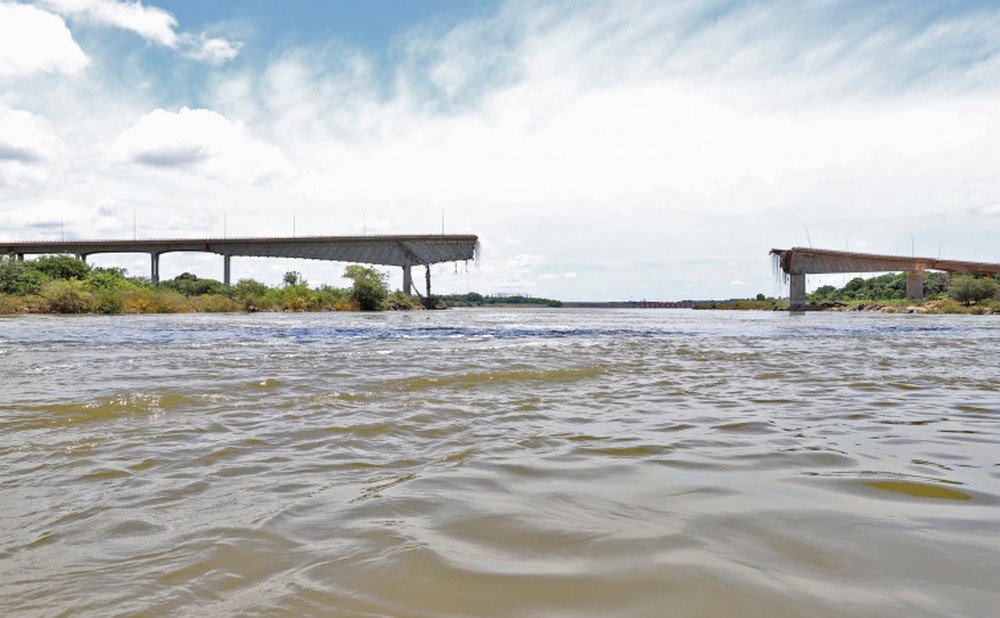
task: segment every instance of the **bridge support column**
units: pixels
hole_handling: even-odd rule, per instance
[[[224,255],[224,285],[228,287],[231,285],[231,255]]]
[[[16,260],[19,261],[24,261],[25,257],[23,253],[18,253],[20,254],[16,254]]]
[[[425,264],[426,293],[426,299],[425,301],[428,307],[431,307],[431,271],[430,264]]]
[[[805,274],[790,274],[790,281],[789,304],[789,311],[805,311],[806,307],[806,278]]]
[[[77,254],[75,255],[76,259],[86,262],[87,256],[84,254]]]
[[[154,285],[159,285],[159,259],[160,255],[157,253],[151,253],[151,280]]]
[[[408,264],[402,266],[403,280],[402,286],[404,294],[411,295],[413,286],[412,277],[411,266]]]
[[[923,271],[907,271],[906,288],[906,299],[912,301],[918,301],[923,299],[923,288],[924,280]]]

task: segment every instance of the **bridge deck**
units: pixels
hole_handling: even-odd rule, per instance
[[[0,242],[0,255],[61,254],[75,254],[85,256],[101,253],[145,253],[155,256],[171,252],[208,252],[226,256],[244,256],[298,258],[403,266],[475,259],[478,248],[478,238],[474,235],[385,235],[381,236],[328,236],[253,238],[156,239],[144,240],[84,240],[62,241]]]
[[[916,272],[927,270],[937,270],[949,272],[969,272],[985,274],[1000,274],[1000,264],[930,258],[871,254],[855,252],[794,247],[790,249],[772,249],[771,254],[779,257],[782,270],[789,274],[813,274],[875,272],[893,272],[897,271]]]

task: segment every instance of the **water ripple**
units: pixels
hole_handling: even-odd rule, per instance
[[[405,615],[661,615],[666,609],[678,615],[992,615],[1000,606],[995,580],[1000,570],[1000,425],[1000,320],[994,317],[660,311],[562,310],[464,310],[383,314],[292,314],[0,318],[0,610],[4,615],[53,613]]]

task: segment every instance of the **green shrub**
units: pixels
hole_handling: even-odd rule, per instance
[[[124,289],[117,287],[96,288],[93,293],[95,301],[94,311],[103,314],[120,314],[125,311],[126,293]]]
[[[121,290],[135,288],[135,284],[129,281],[116,273],[104,270],[98,271],[95,269],[88,277],[86,281],[93,290],[109,290],[116,289]]]
[[[400,290],[398,290],[389,295],[385,303],[386,308],[390,310],[411,310],[421,305],[419,297],[409,295]]]
[[[238,302],[224,295],[204,295],[190,299],[190,301],[196,311],[212,313],[233,312],[240,311],[241,307]]]
[[[338,308],[343,306],[351,301],[351,294],[349,290],[340,288],[336,288],[326,285],[324,285],[312,292],[314,306],[314,310],[343,310]]]
[[[27,312],[28,306],[25,300],[16,296],[0,295],[0,315],[9,315]]]
[[[45,283],[52,278],[33,267],[33,263],[14,259],[0,259],[0,294],[23,296],[38,294]]]
[[[126,291],[125,296],[124,309],[125,313],[191,313],[194,309],[188,299],[176,291],[142,288]]]
[[[153,313],[188,313],[195,310],[188,299],[178,292],[167,290],[157,290],[153,295],[153,300],[151,308]]]
[[[186,296],[196,296],[208,294],[218,295],[227,293],[228,289],[226,285],[219,281],[211,279],[202,279],[191,273],[183,273],[174,279],[161,283],[161,287],[174,290]]]
[[[71,314],[92,312],[96,306],[96,300],[83,281],[72,279],[70,280],[55,280],[45,283],[42,287],[40,294],[45,303],[48,312]]]
[[[298,312],[310,310],[315,304],[312,295],[312,291],[304,285],[289,285],[278,290],[273,290],[270,295],[281,310]]]
[[[965,306],[951,298],[948,298],[937,302],[937,311],[941,313],[966,313],[969,311]]]
[[[272,301],[267,297],[270,290],[265,284],[252,279],[240,279],[234,287],[234,291],[235,299],[242,308],[247,311],[270,310],[273,306]]]
[[[91,269],[89,265],[84,261],[68,255],[54,255],[52,256],[44,256],[30,262],[31,267],[45,274],[52,279],[73,279],[84,280],[89,274]]]
[[[375,311],[381,309],[388,296],[388,289],[387,276],[383,273],[371,268],[358,265],[350,265],[345,268],[343,277],[354,281],[351,290],[351,299],[356,302],[362,311]]]
[[[967,306],[974,302],[982,302],[993,298],[997,294],[998,285],[995,279],[986,277],[980,278],[973,277],[972,275],[958,275],[953,278],[949,288],[949,296],[955,300],[961,302]]]

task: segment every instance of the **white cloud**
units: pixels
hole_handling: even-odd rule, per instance
[[[124,221],[124,217],[119,216],[113,200],[106,198],[90,205],[83,205],[75,200],[59,197],[45,197],[30,204],[13,208],[5,213],[8,224],[14,228],[27,231],[32,238],[55,240],[64,236],[68,239],[73,238],[103,238],[120,229]]]
[[[246,182],[259,182],[275,176],[288,173],[289,167],[285,157],[278,148],[251,137],[243,127],[232,123],[223,116],[210,110],[183,108],[177,112],[158,109],[145,115],[115,139],[112,150],[119,160],[156,168],[190,170],[212,177],[220,177]]]
[[[989,205],[983,206],[974,210],[974,212],[978,214],[985,215],[1000,216],[1000,201]]]
[[[143,5],[140,1],[94,0],[44,0],[44,5],[65,16],[72,16],[93,24],[112,26],[131,31],[148,40],[169,47],[174,47],[178,44],[177,21],[169,12],[157,7]]]
[[[738,279],[732,281],[730,285],[734,286],[735,287],[743,287],[747,285],[745,281]]]
[[[74,40],[62,18],[32,6],[2,2],[0,6],[0,78],[23,76],[39,72],[76,74],[88,65],[89,60]]]
[[[402,47],[406,53],[392,77],[394,96],[378,95],[381,76],[354,52],[340,50],[317,58],[317,49],[284,54],[251,83],[240,77],[240,97],[232,97],[233,77],[219,85],[219,105],[269,126],[288,151],[301,153],[304,165],[295,186],[303,195],[385,200],[422,199],[449,202],[487,199],[496,201],[616,199],[622,195],[670,190],[712,196],[748,179],[773,184],[795,175],[837,167],[885,165],[907,160],[934,159],[944,153],[985,146],[983,127],[997,128],[993,97],[951,96],[935,89],[858,98],[848,86],[899,82],[901,76],[872,76],[869,53],[889,53],[903,36],[900,25],[882,23],[888,38],[873,35],[862,52],[848,46],[854,31],[798,32],[776,8],[745,9],[709,25],[696,22],[698,4],[649,4],[627,11],[624,4],[591,7],[563,17],[514,5],[493,19],[472,21],[446,33],[418,33]],[[978,37],[997,19],[945,21],[933,30],[935,41]],[[935,50],[917,36],[905,51],[919,67]],[[769,42],[784,37],[803,48],[799,55]]]
[[[199,35],[178,32],[178,21],[171,13],[159,7],[143,4],[139,1],[101,0],[42,0],[45,6],[58,13],[89,24],[114,27],[133,32],[144,39],[159,45],[180,50],[184,56],[216,66],[223,64],[237,57],[243,43],[220,38],[209,37],[203,33]]]
[[[60,140],[53,130],[50,123],[36,115],[23,110],[17,110],[0,107],[0,160],[13,160],[25,162],[37,162],[47,158],[50,153],[59,147]]]
[[[13,110],[0,106],[0,187],[27,184],[37,185],[48,177],[48,171],[44,164],[49,159],[62,153],[63,144],[49,122],[34,114],[23,110]]]
[[[219,66],[237,57],[243,45],[241,42],[235,42],[220,38],[210,38],[203,34],[198,37],[187,35],[181,38],[185,48],[184,55],[195,60],[201,61],[214,66]]]

